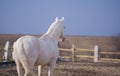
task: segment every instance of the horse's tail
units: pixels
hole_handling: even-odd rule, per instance
[[[29,60],[29,59],[25,51],[24,43],[20,40],[20,42],[18,39],[18,41],[14,43],[13,48],[14,52],[13,50],[13,59],[15,59],[15,63],[17,61],[21,63],[19,64],[22,64],[23,68],[24,66],[25,71],[30,73],[31,72],[32,74],[32,71],[30,67]],[[17,63],[16,64],[17,66]]]
[[[13,48],[12,57],[14,61],[16,57],[15,55],[15,51],[14,51],[16,47],[15,46],[15,41],[13,45]]]

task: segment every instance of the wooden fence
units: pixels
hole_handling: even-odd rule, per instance
[[[71,56],[61,56],[64,58],[72,58],[72,62],[73,60],[74,62],[76,57],[83,58],[89,58],[93,59],[94,62],[107,61],[120,61],[120,59],[110,58],[102,58],[100,57],[101,53],[103,56],[103,54],[110,55],[114,54],[112,55],[120,55],[120,52],[100,52],[99,49],[98,45],[95,45],[93,49],[89,49],[75,48],[75,47],[73,44],[71,49],[69,49],[59,48],[60,51],[71,52]],[[94,53],[94,56],[86,55],[76,55],[75,52],[82,52],[80,51],[86,52],[90,52]]]
[[[66,52],[71,52],[71,56],[61,56],[64,58],[72,58],[72,61],[75,61],[75,57],[84,58],[89,58],[93,59],[94,62],[103,61],[111,61],[109,60],[116,61],[120,61],[120,59],[110,58],[101,58],[100,55],[103,54],[108,55],[106,54],[111,55],[111,54],[116,55],[120,55],[120,52],[100,52],[99,49],[98,45],[95,45],[93,49],[89,49],[75,48],[75,47],[73,44],[71,49],[58,48],[60,49],[58,50],[62,50]],[[5,49],[4,55],[5,59],[6,62],[8,59],[8,53],[9,49],[8,51],[9,45],[9,41],[7,41],[4,49]],[[82,55],[76,55],[75,52],[82,52],[80,51],[86,52],[90,52],[94,53],[94,56]]]

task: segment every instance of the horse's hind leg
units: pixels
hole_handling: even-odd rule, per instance
[[[16,61],[16,66],[18,74],[18,76],[23,76],[22,73],[22,66],[20,62],[18,61]]]
[[[25,71],[25,72],[24,76],[35,76],[35,74],[33,72],[32,68],[28,67],[24,67]]]
[[[25,71],[25,72],[24,76],[34,76],[32,69],[32,68],[29,67],[31,66],[23,64]]]
[[[33,71],[33,65],[30,65],[26,62],[22,62],[22,64],[25,70],[25,72],[24,76],[36,76]]]

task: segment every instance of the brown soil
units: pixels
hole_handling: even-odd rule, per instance
[[[120,76],[120,63],[115,63],[111,62],[113,63],[101,62],[97,63],[89,62],[73,62],[75,63],[71,62],[61,62],[57,64],[54,72],[54,76]],[[14,67],[6,68],[0,68],[0,76],[17,76],[17,73],[15,65]],[[42,76],[47,76],[47,72],[48,68],[49,67],[45,66],[42,71]],[[37,70],[35,67],[34,71],[37,75]]]

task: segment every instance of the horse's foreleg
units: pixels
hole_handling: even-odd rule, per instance
[[[41,76],[42,74],[41,75],[42,67],[40,64],[38,67],[38,76]]]
[[[48,72],[48,76],[53,76],[54,69],[56,64],[56,61],[55,60],[51,62],[50,65]]]

